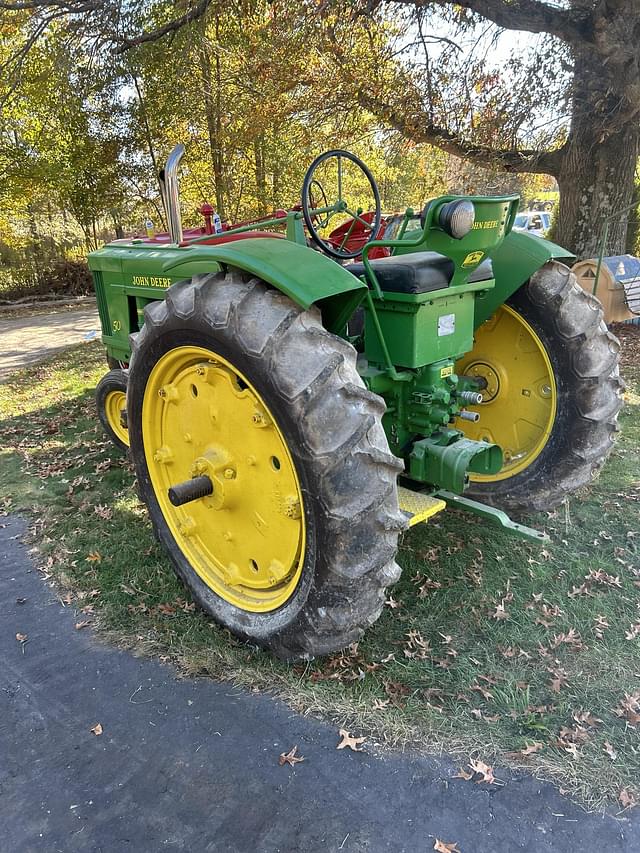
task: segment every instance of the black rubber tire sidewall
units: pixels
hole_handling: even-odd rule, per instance
[[[105,403],[108,395],[115,391],[123,391],[126,395],[128,384],[128,371],[117,368],[111,370],[101,379],[96,388],[95,397],[97,413],[99,420],[104,431],[113,444],[124,453],[128,453],[129,448],[114,431],[106,415]]]
[[[143,453],[137,465],[140,495],[146,504],[157,536],[169,553],[179,575],[192,592],[200,606],[235,633],[245,638],[260,641],[262,634],[273,633],[283,629],[292,622],[306,602],[314,575],[316,565],[317,547],[322,521],[314,511],[314,503],[303,499],[306,529],[305,558],[300,580],[290,599],[278,609],[264,613],[254,613],[237,608],[217,595],[202,579],[193,568],[178,545],[166,522],[150,479]],[[179,346],[200,346],[226,359],[243,374],[255,388],[267,405],[285,439],[295,467],[303,496],[318,488],[304,460],[296,450],[300,443],[300,426],[288,417],[284,404],[267,374],[256,370],[256,364],[250,364],[240,348],[234,349],[221,337],[216,337],[202,320],[199,328],[185,329],[183,323],[175,317],[175,324],[143,351],[143,358],[137,357],[131,376],[129,395],[131,441],[134,448],[143,447],[140,406],[144,398],[148,378],[158,359],[168,351]]]

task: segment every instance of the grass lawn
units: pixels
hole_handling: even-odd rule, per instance
[[[153,537],[145,509],[137,500],[131,466],[102,436],[94,412],[92,390],[106,369],[100,344],[82,345],[43,365],[14,374],[0,389],[0,474],[3,509],[30,516],[32,537],[45,577],[55,582],[60,600],[77,611],[77,628],[91,622],[121,644],[177,663],[185,673],[227,678],[255,689],[271,689],[299,710],[328,718],[375,743],[453,753],[467,770],[470,759],[527,768],[594,807],[617,801],[620,809],[640,799],[640,328],[625,328],[623,372],[628,385],[619,441],[602,475],[594,485],[557,510],[527,521],[546,528],[553,541],[544,549],[514,539],[475,518],[451,511],[405,534],[399,558],[404,570],[382,617],[355,649],[304,665],[288,665],[234,639],[196,609]],[[451,784],[466,785],[474,782],[457,777]]]

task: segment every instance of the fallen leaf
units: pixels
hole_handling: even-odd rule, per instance
[[[636,805],[637,801],[633,795],[626,789],[622,789],[618,795],[618,799],[621,804],[624,808],[632,807]]]
[[[496,781],[492,767],[480,760],[471,760],[469,763],[470,768],[477,774],[481,775],[483,779],[477,780],[479,783],[483,781],[493,785]]]
[[[296,756],[297,748],[298,748],[296,744],[288,753],[284,753],[280,754],[278,763],[281,767],[286,763],[291,766],[295,766],[295,764],[304,761],[304,756]]]
[[[491,617],[491,618],[495,619],[499,621],[508,619],[508,614],[505,609],[504,600],[502,600],[500,604],[496,605],[495,610]]]
[[[581,753],[580,753],[576,744],[574,743],[570,743],[563,747],[566,752],[570,754],[573,758],[577,759],[581,757]]]
[[[540,742],[535,742],[532,744],[527,746],[519,752],[521,755],[526,756],[533,754],[544,748],[544,744]]]
[[[433,849],[442,853],[460,853],[459,849],[456,842],[447,843],[443,842],[436,838]]]
[[[20,633],[16,633],[15,637],[18,642],[22,644],[26,642],[28,638],[27,634]]]
[[[93,726],[90,730],[95,736],[100,736],[103,732],[102,724],[98,723],[97,724]]]
[[[80,630],[87,627],[87,626],[91,625],[91,620],[83,620],[75,623],[75,628],[76,630]]]
[[[354,751],[363,751],[361,744],[365,742],[366,738],[364,737],[352,737],[349,732],[343,729],[339,729],[339,734],[342,739],[336,748],[341,749],[348,747]]]
[[[617,752],[609,742],[605,740],[603,747],[604,752],[614,761],[616,760],[617,756]]]
[[[102,555],[96,550],[94,550],[89,552],[88,556],[86,557],[86,561],[91,562],[100,563],[102,560]]]
[[[458,772],[451,777],[454,778],[461,778],[467,781],[471,780],[473,777],[473,773],[468,773],[461,767]]]

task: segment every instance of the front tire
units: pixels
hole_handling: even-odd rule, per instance
[[[119,368],[110,370],[99,382],[95,392],[96,406],[99,419],[106,434],[115,446],[123,452],[127,452],[129,445],[129,437],[126,422],[126,396],[128,380],[128,371]]]
[[[572,272],[560,262],[550,261],[539,270],[477,331],[473,350],[458,363],[457,372],[481,376],[487,384],[483,403],[473,409],[481,415],[478,424],[463,424],[469,438],[488,438],[506,449],[505,465],[498,475],[472,478],[469,495],[497,506],[536,511],[552,508],[595,477],[612,449],[624,387],[618,372],[619,341],[605,327],[601,303],[578,285]]]
[[[398,533],[406,524],[398,508],[396,478],[403,465],[390,453],[381,422],[385,403],[365,388],[356,370],[356,350],[324,329],[317,309],[304,311],[287,297],[259,281],[231,272],[203,276],[171,286],[164,300],[146,306],[144,327],[133,341],[128,400],[129,427],[140,492],[160,541],[165,545],[175,569],[203,609],[238,636],[259,643],[288,658],[325,654],[355,642],[380,615],[387,586],[397,580],[400,570],[395,561]],[[167,486],[206,473],[215,485],[212,495],[175,508],[166,500]]]

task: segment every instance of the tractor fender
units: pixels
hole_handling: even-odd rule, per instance
[[[196,244],[182,248],[179,257],[172,257],[163,264],[163,273],[173,279],[213,272],[219,267],[231,267],[256,276],[279,290],[306,310],[314,303],[321,309],[324,325],[329,331],[342,332],[349,318],[364,297],[366,286],[361,280],[321,253],[288,240],[262,238],[245,239],[217,245]]]
[[[475,329],[482,324],[540,268],[550,260],[555,259],[570,263],[576,258],[571,252],[545,239],[521,232],[511,231],[492,254],[492,261],[495,280],[495,287],[477,296],[475,311]]]

